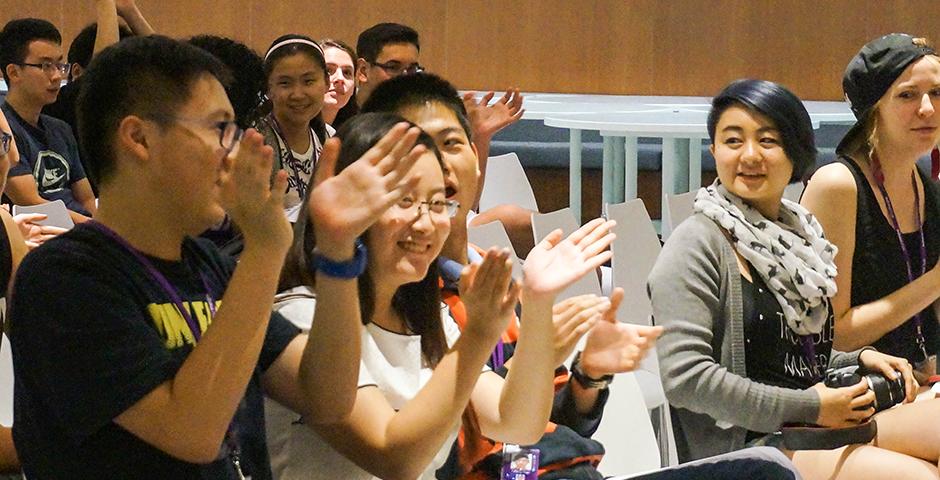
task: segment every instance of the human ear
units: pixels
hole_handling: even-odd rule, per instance
[[[128,153],[134,157],[143,160],[149,158],[150,154],[150,146],[148,142],[148,136],[154,129],[142,119],[134,115],[130,115],[121,120],[116,133],[115,144],[116,151],[123,151]]]
[[[358,58],[356,68],[356,76],[357,84],[361,83],[365,83],[369,80],[365,72],[369,65],[367,61],[363,58]]]

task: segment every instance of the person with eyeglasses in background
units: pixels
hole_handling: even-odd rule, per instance
[[[357,39],[356,52],[358,57],[356,61],[356,104],[360,107],[364,104],[373,90],[382,82],[400,75],[420,72],[425,70],[419,63],[420,42],[418,32],[406,25],[385,22],[377,24],[361,32]]]
[[[64,202],[74,223],[85,222],[96,210],[95,198],[81,162],[77,143],[70,127],[64,122],[41,113],[42,108],[56,100],[63,80],[70,72],[70,65],[64,62],[61,35],[56,27],[46,20],[28,18],[9,21],[0,32],[0,66],[9,91],[1,107],[8,120],[20,154],[20,161],[11,165],[5,194],[15,205],[33,205],[59,200]]]

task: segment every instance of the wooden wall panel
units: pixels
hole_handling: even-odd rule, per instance
[[[841,97],[841,74],[847,61],[868,39],[894,31],[909,31],[940,41],[940,3],[935,0],[600,0],[399,0],[362,0],[357,2],[330,0],[136,0],[158,31],[174,36],[212,33],[240,39],[261,52],[281,33],[296,32],[318,37],[333,36],[354,44],[359,30],[380,21],[397,21],[414,26],[422,35],[422,63],[466,89],[498,88],[513,85],[529,91],[637,94],[711,95],[732,79],[748,76],[782,81],[805,99],[837,99]],[[68,42],[95,15],[92,0],[0,0],[0,23],[19,16],[39,16],[57,23]]]

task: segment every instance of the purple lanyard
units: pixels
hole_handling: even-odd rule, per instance
[[[185,320],[197,344],[201,337],[202,331],[198,322],[193,318],[188,309],[184,306],[178,290],[172,286],[162,273],[157,270],[153,265],[143,254],[110,228],[99,222],[93,220],[87,223],[91,227],[108,236],[128,251],[143,265],[153,279],[164,291],[174,304],[179,312]],[[201,271],[198,273],[206,292],[205,298],[209,309],[214,318],[216,311],[214,302],[210,296],[211,291],[204,275]]]
[[[276,134],[284,144],[287,150],[287,155],[297,163],[297,161],[293,154],[293,150],[289,144],[286,136],[280,126],[274,114],[272,112],[270,115],[271,122]],[[290,171],[297,185],[298,196],[303,200],[305,198],[306,184],[301,177],[296,165],[290,165]],[[283,154],[279,151],[279,155],[281,159],[282,166],[287,166],[287,162]],[[311,148],[317,149],[311,132],[307,132],[311,134]]]
[[[810,364],[814,377],[814,383],[823,377],[821,372],[815,348],[815,344],[813,340],[813,335],[802,335],[799,337],[803,352]]]
[[[491,356],[493,368],[495,370],[502,368],[505,363],[504,350],[504,346],[503,341],[501,335]]]
[[[917,278],[923,275],[926,271],[927,256],[925,238],[920,211],[920,201],[915,174],[913,171],[911,178],[915,202],[915,218],[918,228],[921,266],[920,273],[915,277],[912,265],[912,259],[904,240],[896,214],[889,196],[884,185],[884,176],[878,157],[873,155],[872,160],[873,175],[877,185],[883,197],[892,225],[897,237],[905,264],[909,282],[913,282]],[[924,336],[922,326],[923,322],[919,311],[913,316],[915,327],[917,344],[926,359],[928,355],[926,351],[926,340]]]

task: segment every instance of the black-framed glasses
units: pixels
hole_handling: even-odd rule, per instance
[[[16,63],[16,65],[30,67],[38,68],[48,75],[51,76],[57,73],[67,76],[71,69],[71,64],[67,63],[60,63],[48,61],[46,61],[39,63]]]
[[[152,114],[148,116],[154,120],[165,121],[170,121],[180,123],[188,123],[213,129],[219,131],[219,144],[225,151],[227,156],[231,152],[240,141],[244,135],[244,131],[234,120],[218,121],[177,117],[170,115]]]
[[[456,214],[459,208],[459,202],[452,200],[441,200],[417,201],[410,197],[403,197],[397,204],[398,208],[404,211],[415,211],[417,217],[421,215],[421,205],[425,206],[425,210],[431,215],[438,216],[446,214],[447,218],[453,218]]]
[[[415,63],[407,65],[404,65],[396,61],[385,62],[387,63],[368,62],[371,64],[382,69],[387,73],[392,76],[408,75],[423,72],[424,68],[419,63]]]
[[[13,136],[8,132],[0,131],[0,156],[7,155],[11,149],[11,145],[13,140]]]

